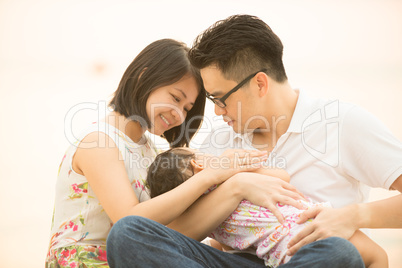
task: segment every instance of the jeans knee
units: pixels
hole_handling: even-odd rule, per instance
[[[326,239],[329,244],[330,244],[333,251],[334,251],[334,255],[338,256],[340,262],[344,262],[346,266],[344,267],[364,267],[364,263],[362,259],[360,254],[355,246],[349,241],[345,239],[338,237],[332,237]]]
[[[143,226],[144,218],[143,218],[139,216],[127,216],[117,221],[112,227],[107,238],[107,246],[113,247],[113,243],[114,244],[123,239],[127,236],[132,236],[139,228],[139,227]]]
[[[339,237],[330,237],[325,240],[329,242],[329,243],[335,247],[340,247],[344,246],[349,247],[349,246],[351,243],[347,240],[343,238]]]
[[[150,220],[140,216],[136,216],[132,215],[131,216],[127,216],[122,218],[115,223],[112,228],[113,231],[113,229],[119,232],[127,230],[129,228],[134,228],[142,226],[144,226],[145,222]]]
[[[352,243],[347,240],[343,238],[337,237],[331,237],[326,239],[327,243],[329,243],[332,247],[346,252],[351,252],[353,255],[356,251],[358,253],[357,249],[355,247]]]

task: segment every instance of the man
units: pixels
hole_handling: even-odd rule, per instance
[[[359,107],[337,101],[328,101],[309,98],[305,93],[292,89],[288,82],[282,59],[283,46],[280,40],[266,24],[256,17],[245,15],[238,15],[216,23],[199,36],[190,52],[190,59],[193,65],[201,69],[201,73],[208,98],[215,103],[215,113],[222,116],[227,125],[216,129],[207,139],[202,147],[204,151],[218,155],[226,148],[257,148],[271,153],[270,164],[282,165],[290,173],[291,184],[317,201],[330,201],[334,208],[319,208],[305,212],[299,220],[303,222],[310,218],[316,218],[314,222],[292,239],[289,251],[293,254],[306,244],[332,236],[342,237],[348,239],[358,228],[402,228],[402,195],[368,204],[369,186],[402,191],[402,144],[374,117]]]
[[[218,129],[207,138],[203,150],[218,154],[228,148],[256,148],[270,152],[270,162],[290,172],[292,184],[317,201],[330,201],[335,208],[310,210],[300,217],[300,222],[315,216],[315,221],[295,236],[288,254],[295,254],[289,262],[280,267],[364,267],[362,260],[353,245],[346,240],[359,228],[402,228],[402,196],[370,204],[359,204],[367,198],[367,189],[362,183],[374,186],[391,187],[402,192],[402,146],[383,126],[360,109],[343,104],[310,99],[302,92],[293,90],[288,83],[282,60],[282,43],[267,25],[256,17],[243,15],[230,17],[215,24],[198,37],[189,54],[193,64],[200,69],[208,97],[214,101],[216,114],[223,116],[228,126]],[[168,226],[181,232],[176,232],[150,220],[134,216],[122,219],[114,225],[108,239],[108,262],[113,267],[264,267],[263,262],[250,255],[241,255],[230,254],[213,249],[183,235],[194,237],[189,231],[173,224]],[[206,203],[218,197],[218,191],[223,191],[224,184],[212,195],[208,195],[188,210],[196,210],[203,202],[216,211],[223,202]],[[194,228],[210,220],[208,215],[199,215],[193,219],[199,219]],[[183,221],[191,222],[186,211]],[[365,151],[368,146],[376,151],[372,153]],[[354,132],[355,128],[362,131],[362,136]]]

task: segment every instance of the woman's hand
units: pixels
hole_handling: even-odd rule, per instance
[[[223,182],[234,175],[240,172],[249,172],[254,171],[260,168],[268,156],[266,151],[252,150],[231,149],[225,151],[222,155],[218,156],[204,156],[203,163],[204,168],[203,172],[207,172],[211,174],[211,179],[213,179],[215,184],[219,184]]]
[[[283,224],[284,218],[276,206],[277,203],[280,203],[293,206],[300,209],[304,208],[302,204],[296,200],[305,200],[304,195],[295,188],[295,187],[284,181],[278,178],[260,174],[247,172],[243,172],[237,174],[230,179],[235,181],[240,195],[245,199],[255,204],[269,209],[277,218]]]

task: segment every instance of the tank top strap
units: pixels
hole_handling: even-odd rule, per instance
[[[95,122],[85,131],[81,134],[80,139],[81,140],[85,138],[85,136],[93,132],[100,132],[104,133],[111,138],[119,150],[124,161],[126,157],[126,151],[142,147],[142,146],[148,142],[145,134],[140,142],[136,143],[129,138],[126,134],[121,131],[113,126],[105,122]],[[115,146],[108,144],[100,144],[97,146]]]

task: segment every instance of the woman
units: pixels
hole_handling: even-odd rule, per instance
[[[122,218],[131,215],[138,215],[166,225],[171,224],[184,233],[186,228],[201,236],[207,231],[211,223],[195,228],[191,224],[197,214],[197,209],[187,209],[212,185],[221,183],[239,171],[253,170],[252,163],[261,161],[266,155],[261,152],[230,152],[225,157],[229,159],[240,159],[243,164],[239,167],[233,169],[232,160],[226,168],[210,169],[201,172],[176,189],[151,200],[144,185],[147,167],[152,163],[156,155],[156,149],[144,135],[145,130],[164,137],[172,147],[188,145],[189,141],[201,124],[205,101],[204,91],[199,72],[191,66],[187,58],[188,47],[181,43],[167,38],[150,44],[136,57],[125,72],[110,104],[114,111],[102,121],[94,124],[80,135],[76,143],[68,149],[60,166],[56,189],[56,198],[50,245],[45,267],[108,267],[106,255],[106,239],[113,224]],[[221,211],[231,212],[237,205],[239,201],[235,200],[228,205],[224,204]],[[256,181],[247,183],[262,191],[254,194],[258,199],[266,195]],[[227,198],[234,193],[227,193],[219,198]],[[212,221],[220,221],[220,216]]]

